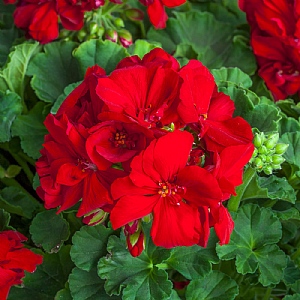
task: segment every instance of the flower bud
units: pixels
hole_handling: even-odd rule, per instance
[[[98,24],[96,22],[93,22],[89,23],[89,33],[92,34],[96,34],[98,30]]]
[[[122,28],[126,25],[124,25],[124,21],[120,18],[116,18],[114,21],[114,23],[117,28]]]
[[[129,9],[125,10],[125,14],[128,19],[132,21],[142,21],[144,18],[144,14],[141,10],[134,8]]]
[[[256,168],[261,169],[263,166],[263,161],[259,158],[255,158],[254,162],[253,163]]]
[[[129,31],[128,31],[124,29],[118,32],[119,36],[120,43],[121,43],[123,47],[127,48],[128,47],[132,44],[132,36]]]
[[[272,159],[272,163],[276,165],[281,165],[285,160],[281,155],[275,154],[271,157]]]
[[[79,41],[81,42],[85,40],[87,33],[85,28],[84,27],[78,31],[77,36]]]
[[[97,36],[100,38],[102,37],[105,31],[104,27],[99,27],[97,32]]]
[[[145,236],[142,230],[138,233],[133,234],[135,235],[131,235],[126,237],[126,241],[128,248],[129,251],[132,256],[135,257],[139,256],[145,248]]]
[[[273,170],[272,166],[268,165],[267,165],[263,167],[263,172],[267,175],[271,175],[273,171]]]
[[[261,133],[257,133],[254,138],[253,143],[256,148],[260,148],[262,144],[263,144],[265,139],[264,134],[262,131]]]
[[[88,225],[90,226],[94,226],[103,223],[106,219],[108,215],[109,214],[101,209],[96,209],[85,215],[84,214],[83,223]]]
[[[268,152],[268,148],[267,150],[266,146],[262,145],[262,146],[258,148],[258,152],[261,154],[267,154]]]
[[[117,31],[116,31],[112,29],[107,29],[105,32],[105,39],[110,40],[113,42],[117,42],[118,36],[118,35]]]
[[[277,143],[279,139],[279,133],[272,133],[274,134],[270,134],[267,139],[264,143],[264,145],[265,145],[267,149],[273,149]]]
[[[290,144],[278,143],[275,147],[275,153],[281,155],[285,153],[289,145]]]

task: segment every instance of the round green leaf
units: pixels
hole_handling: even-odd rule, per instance
[[[113,229],[107,228],[100,224],[96,226],[84,226],[78,231],[74,235],[72,239],[73,245],[71,249],[71,257],[76,266],[82,270],[89,271],[92,267],[96,267],[99,259],[107,253],[106,247],[109,236],[113,233]]]
[[[228,276],[218,271],[213,271],[205,276],[191,281],[187,287],[186,294],[186,299],[189,300],[234,300],[238,293],[238,288],[237,283]]]
[[[74,52],[74,57],[78,60],[80,67],[82,76],[84,76],[87,68],[96,65],[98,65],[104,69],[105,69],[108,74],[113,71],[121,59],[125,58],[128,54],[127,50],[123,47],[119,45],[108,40],[104,41],[100,40],[93,39],[88,41],[81,44]]]
[[[287,162],[295,165],[299,167],[300,167],[300,132],[290,132],[283,134],[280,139],[280,142],[287,144],[289,144],[289,146],[283,156],[286,160]]]
[[[70,233],[69,229],[69,225],[67,221],[63,219],[61,215],[57,215],[55,210],[49,210],[37,214],[33,220],[29,230],[32,236],[32,239],[36,245],[41,245],[46,251],[51,253],[53,252],[57,252],[60,248],[64,241],[68,239]]]
[[[283,271],[286,266],[286,255],[275,245],[280,239],[282,234],[280,221],[269,209],[261,208],[253,204],[243,205],[233,217],[235,225],[229,244],[221,246],[217,245],[217,253],[220,259],[227,260],[236,258],[236,263],[237,271],[242,274],[253,273],[257,270],[260,272],[259,281],[265,286],[278,283],[283,277]]]

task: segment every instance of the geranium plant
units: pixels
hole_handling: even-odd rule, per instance
[[[294,300],[300,297],[300,211],[298,191],[300,187],[300,130],[298,44],[299,5],[297,1],[274,1],[270,0],[228,1],[147,1],[5,1],[0,6],[0,300],[28,299],[83,300],[93,299],[158,300],[259,299]]]

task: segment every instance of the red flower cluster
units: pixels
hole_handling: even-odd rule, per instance
[[[185,0],[139,0],[143,5],[147,6],[147,11],[150,21],[154,26],[157,29],[162,29],[166,27],[166,22],[168,18],[168,17],[165,10],[165,6],[169,8],[171,8],[179,6],[185,3],[187,1]]]
[[[5,3],[13,4],[18,3],[13,15],[15,24],[19,28],[25,30],[28,38],[32,38],[44,44],[48,43],[56,39],[59,34],[59,20],[64,28],[71,30],[78,30],[82,28],[83,22],[84,12],[95,9],[104,4],[104,0],[87,0],[83,1],[71,0],[4,0]]]
[[[240,117],[233,117],[234,103],[228,96],[218,91],[213,77],[207,68],[198,61],[192,60],[182,69],[174,58],[161,49],[157,48],[141,58],[134,56],[123,59],[109,76],[98,66],[88,69],[84,80],[64,101],[56,115],[48,115],[44,123],[50,133],[46,136],[42,155],[36,164],[41,184],[37,191],[45,203],[46,208],[60,207],[58,212],[65,210],[80,202],[77,217],[84,216],[84,222],[94,224],[102,220],[108,212],[114,229],[124,226],[128,247],[133,256],[139,255],[143,249],[144,235],[141,224],[143,219],[153,217],[151,235],[155,245],[166,247],[198,245],[206,246],[209,237],[210,227],[214,227],[222,245],[228,242],[234,223],[222,203],[235,193],[235,187],[242,183],[243,168],[250,159],[253,152],[252,131],[248,123]]]
[[[7,297],[11,286],[22,283],[21,279],[25,276],[24,270],[31,272],[35,271],[37,265],[42,264],[43,257],[40,255],[34,253],[28,249],[24,248],[23,242],[28,239],[20,233],[15,231],[8,230],[9,231],[0,232],[0,295],[0,300],[5,300]]]
[[[259,74],[264,80],[268,88],[272,93],[275,101],[287,98],[289,96],[300,92],[300,22],[300,2],[295,0],[239,0],[239,5],[242,10],[246,12],[247,18],[251,28],[251,44],[259,66]]]

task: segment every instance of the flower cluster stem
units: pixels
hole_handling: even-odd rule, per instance
[[[256,172],[257,171],[249,166],[248,167],[245,172],[243,178],[243,184],[237,187],[236,190],[237,195],[230,198],[228,202],[228,206],[227,207],[229,211],[236,212],[238,209],[241,201],[243,197],[244,193],[248,186],[251,181],[256,173]]]

